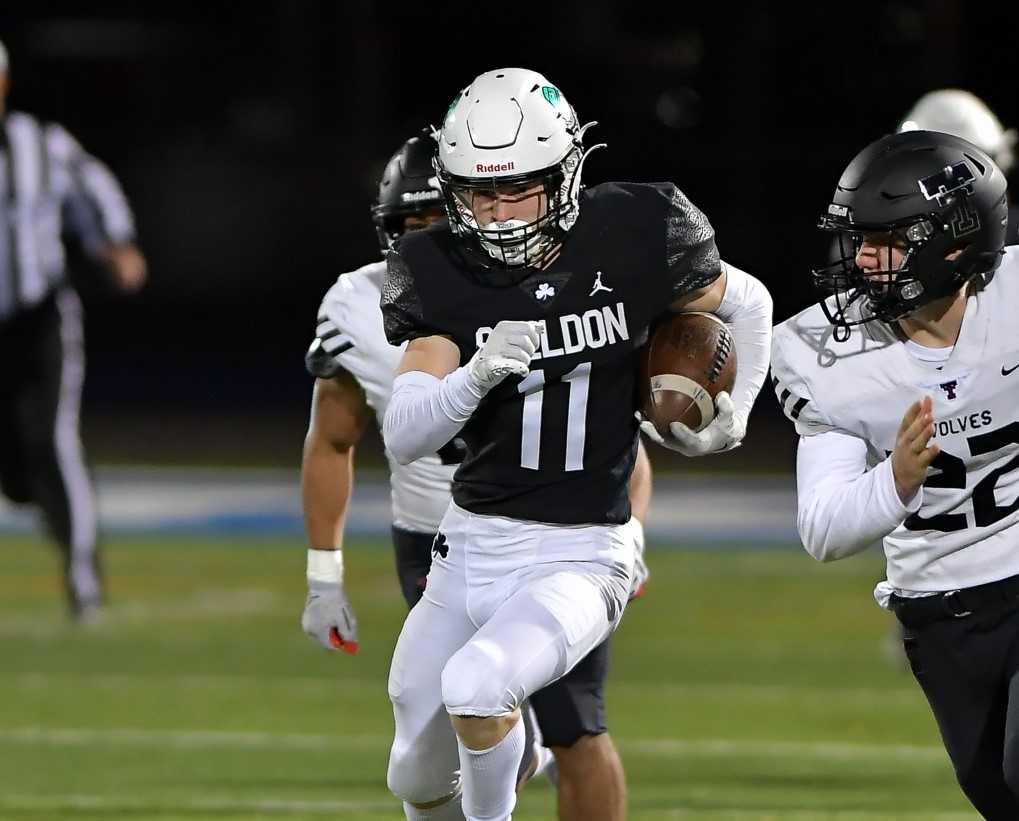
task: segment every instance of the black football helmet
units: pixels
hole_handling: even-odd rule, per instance
[[[815,284],[828,296],[835,295],[834,305],[821,302],[826,316],[836,329],[836,338],[848,338],[850,327],[876,319],[890,323],[937,299],[949,296],[974,277],[990,278],[1001,262],[1007,222],[1006,181],[1000,169],[984,151],[956,136],[931,131],[909,131],[884,137],[868,146],[852,160],[841,176],[831,203],[819,223],[819,229],[837,234],[839,251],[834,262],[812,271]],[[855,262],[866,234],[885,234],[905,251],[902,266],[882,276],[865,272]],[[858,318],[850,319],[845,312],[855,301],[864,300]],[[962,254],[950,261],[945,257],[961,248]]]
[[[431,129],[425,128],[417,135],[406,141],[389,159],[380,181],[377,197],[371,208],[372,220],[375,225],[381,249],[384,254],[405,231],[404,223],[407,216],[429,212],[442,213],[444,206],[443,194],[434,180],[435,174],[432,162],[438,148]]]

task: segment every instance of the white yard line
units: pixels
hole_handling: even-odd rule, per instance
[[[203,749],[222,748],[245,749],[336,750],[354,747],[369,749],[381,748],[392,741],[376,734],[354,735],[327,735],[284,733],[204,730],[164,730],[103,729],[24,727],[0,731],[0,742],[42,746],[67,747],[100,745]]]
[[[878,704],[885,706],[918,703],[926,705],[921,691],[916,686],[894,687],[841,687],[822,684],[812,685],[765,684],[718,682],[678,683],[655,683],[651,685],[630,681],[613,682],[610,678],[609,686],[617,696],[639,698],[647,686],[653,686],[656,696],[666,696],[675,700],[691,697],[709,697],[729,702],[734,700],[751,698],[758,701],[785,703],[792,699],[803,700],[817,699],[825,705],[836,703],[842,706],[849,704],[867,705]]]
[[[28,727],[0,729],[0,743],[63,747],[102,745],[210,749],[214,748],[328,750],[383,749],[391,743],[391,737],[377,734],[337,735],[205,730],[163,730]],[[853,760],[874,758],[940,761],[946,758],[940,746],[835,742],[768,741],[739,739],[629,739],[618,736],[616,740],[625,751],[678,757],[712,755],[724,757],[743,756],[779,757],[810,757],[834,760]]]
[[[68,810],[119,812],[149,812],[156,811],[245,812],[286,815],[291,814],[333,815],[345,812],[367,811],[394,812],[394,800],[357,801],[331,800],[324,801],[267,799],[243,799],[208,796],[204,797],[140,800],[100,795],[79,794],[51,795],[46,796],[7,794],[0,797],[0,809],[9,810],[51,811]]]
[[[393,800],[316,800],[246,799],[209,796],[144,800],[89,794],[52,794],[47,796],[8,794],[0,797],[0,810],[48,811],[163,812],[167,811],[204,812],[245,812],[280,815],[332,815],[355,812],[384,812],[392,814],[396,806]],[[656,811],[656,818],[681,820],[692,818],[716,817],[741,821],[759,821],[763,818],[781,818],[785,821],[866,821],[882,815],[873,811],[849,811],[827,812],[816,809],[791,810],[761,809],[698,808],[675,808]],[[899,819],[921,818],[925,821],[972,821],[974,814],[962,812],[934,812],[896,808],[894,818]]]
[[[915,686],[897,687],[843,687],[823,685],[745,684],[718,682],[648,684],[632,681],[610,681],[609,686],[617,698],[640,698],[649,686],[653,686],[657,698],[666,696],[671,700],[711,697],[726,701],[749,700],[785,703],[791,700],[818,700],[825,704],[894,705],[917,703],[925,705],[922,694]],[[9,685],[20,688],[35,689],[63,685],[72,680],[75,687],[90,686],[105,688],[138,686],[147,689],[155,685],[195,688],[237,688],[241,682],[245,686],[335,690],[339,689],[381,691],[377,680],[320,676],[262,675],[253,683],[250,675],[211,674],[207,675],[177,674],[160,671],[150,673],[97,673],[20,671],[9,673],[0,672],[0,686]]]
[[[691,756],[714,755],[721,756],[802,757],[821,758],[833,760],[854,760],[874,758],[911,760],[921,758],[925,761],[947,761],[947,755],[942,747],[930,745],[877,744],[822,741],[817,742],[748,740],[744,739],[702,739],[696,740],[674,739],[621,739],[616,737],[617,744],[627,751],[658,755]]]
[[[281,606],[283,598],[277,591],[257,588],[242,589],[232,588],[207,588],[190,593],[178,599],[154,602],[138,600],[115,605],[110,608],[107,622],[91,625],[89,629],[98,634],[105,632],[108,625],[117,630],[151,624],[175,624],[203,621],[211,617],[233,617],[264,614]],[[20,613],[0,617],[0,636],[39,639],[66,638],[69,632],[68,620],[49,614],[43,617]]]
[[[974,821],[976,817],[974,813],[964,812],[931,812],[927,810],[894,809],[894,815],[892,810],[827,811],[818,809],[791,810],[786,808],[779,810],[772,807],[757,809],[699,808],[694,809],[680,808],[662,810],[660,815],[656,813],[656,819],[666,819],[678,821],[694,818],[717,817],[731,821],[769,821],[780,819],[784,821],[872,821],[876,818],[895,819],[923,819],[923,821]]]

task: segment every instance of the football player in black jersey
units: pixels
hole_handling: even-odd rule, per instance
[[[745,433],[747,415],[767,373],[772,301],[760,281],[720,261],[707,218],[672,184],[609,183],[581,191],[585,130],[560,91],[536,71],[505,69],[483,73],[453,99],[440,132],[436,168],[450,224],[407,234],[390,254],[381,305],[390,343],[408,342],[382,428],[387,447],[400,463],[436,452],[456,435],[466,443],[466,457],[454,476],[453,499],[437,533],[427,590],[404,624],[388,680],[397,728],[389,765],[389,787],[403,800],[407,819],[508,819],[515,804],[515,776],[525,740],[518,706],[530,694],[565,674],[617,626],[626,603],[635,543],[627,486],[637,448],[636,356],[652,322],[670,310],[711,310],[731,325],[741,366],[732,397],[719,394],[715,419],[699,433],[676,424],[661,444],[692,456],[736,448]]]
[[[314,339],[306,357],[307,368],[316,379],[302,465],[302,496],[309,547],[307,561],[308,594],[301,624],[308,635],[328,649],[353,653],[357,647],[357,619],[345,591],[342,568],[344,525],[352,491],[355,450],[374,412],[381,424],[402,350],[386,344],[379,298],[386,271],[383,257],[339,278],[322,300]],[[609,642],[600,643],[566,675],[531,696],[530,705],[541,743],[553,752],[556,768],[547,772],[557,785],[560,821],[622,821],[626,816],[626,783],[622,764],[605,722],[604,686],[608,671]],[[389,464],[392,493],[392,531],[398,578],[408,609],[423,596],[437,529],[448,505],[457,447],[437,456],[425,457],[407,465]],[[434,181],[433,161],[437,145],[429,129],[406,141],[387,163],[372,212],[382,254],[407,232],[419,230],[445,217],[440,193]],[[640,448],[628,490],[635,519],[645,519],[651,495],[651,469],[646,453]],[[521,767],[521,776],[536,773],[548,754],[537,745],[528,745]],[[640,557],[630,597],[639,595],[649,574]]]

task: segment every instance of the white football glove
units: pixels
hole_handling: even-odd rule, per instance
[[[746,420],[736,413],[733,403],[728,393],[720,392],[715,398],[716,413],[713,419],[703,430],[696,432],[679,422],[671,422],[670,427],[671,437],[665,438],[660,435],[651,421],[645,420],[638,414],[641,430],[653,441],[660,445],[689,457],[699,456],[727,451],[739,446],[746,433]]]
[[[492,389],[511,374],[526,376],[529,370],[529,364],[540,343],[540,337],[544,330],[544,321],[504,321],[497,322],[484,344],[474,355],[467,365],[469,379],[483,395]]]
[[[357,625],[356,616],[342,588],[342,551],[309,549],[307,570],[308,592],[301,621],[303,631],[327,649],[339,650],[352,655],[358,651]]]

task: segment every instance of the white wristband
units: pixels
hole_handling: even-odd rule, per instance
[[[307,581],[312,581],[338,584],[342,582],[343,570],[343,551],[338,549],[334,550],[328,549],[319,549],[309,548],[307,554]]]

